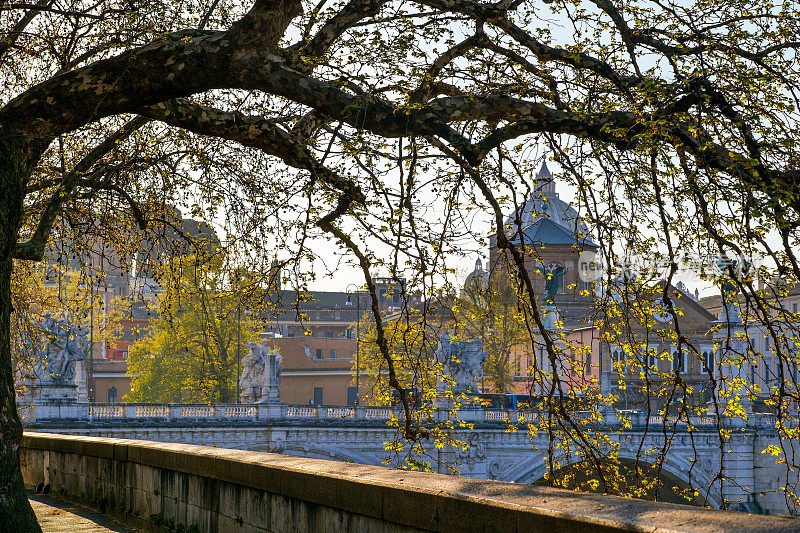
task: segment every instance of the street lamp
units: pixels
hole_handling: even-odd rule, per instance
[[[241,300],[238,303],[237,339],[237,363],[236,367],[237,369],[235,378],[236,382],[236,394],[235,403],[240,403],[240,386],[239,382],[241,355],[241,325],[242,305]],[[250,315],[250,310],[245,308],[245,315]]]
[[[357,318],[356,327],[357,327],[356,334],[357,347],[356,356],[356,393],[354,407],[357,407],[359,403],[359,399],[360,369],[360,317],[361,319],[360,310],[360,296],[357,291],[358,287],[354,284],[347,285],[346,291],[348,295],[345,305],[352,306],[352,293],[350,289],[351,286],[355,288],[356,302],[357,311],[356,320]]]
[[[235,403],[240,403],[240,391],[239,378],[240,372],[241,350],[241,300],[239,300],[238,305],[237,337],[237,357],[236,361],[237,363],[236,367],[237,369],[235,378],[236,384],[236,392]]]

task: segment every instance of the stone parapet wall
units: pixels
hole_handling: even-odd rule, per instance
[[[178,526],[199,532],[258,531],[263,532],[304,531],[526,531],[535,532],[698,531],[787,532],[800,530],[800,521],[694,508],[495,481],[489,481],[266,453],[144,441],[33,433],[24,436],[20,454],[25,483],[32,486],[42,481],[50,484],[53,492],[156,524]]]

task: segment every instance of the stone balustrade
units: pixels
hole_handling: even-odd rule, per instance
[[[54,403],[19,405],[19,412],[25,423],[30,426],[43,421],[69,420],[80,421],[105,421],[154,420],[195,422],[200,421],[210,421],[251,420],[255,421],[272,420],[361,420],[384,421],[403,414],[401,409],[388,407],[311,406],[306,405],[262,404],[218,404],[214,405],[194,404],[134,404],[126,403],[104,404],[77,403],[67,404]]]
[[[314,532],[319,531],[426,531],[625,532],[636,531],[778,533],[797,532],[799,522],[793,519],[751,515],[569,491],[538,486],[466,478],[267,453],[145,441],[32,433],[24,435],[19,455],[26,485],[49,484],[53,494],[75,499],[117,515],[132,526],[147,529],[159,526],[184,531]]]
[[[252,404],[132,404],[126,403],[104,404],[77,403],[67,404],[52,403],[23,405],[19,408],[21,417],[28,426],[34,426],[38,422],[69,420],[87,422],[140,420],[144,421],[195,422],[199,421],[220,422],[235,420],[267,421],[274,420],[340,421],[349,420],[383,422],[395,417],[402,418],[405,413],[398,407],[285,405],[276,403]],[[607,409],[598,424],[610,426],[630,425],[633,429],[665,424],[663,416],[635,410],[616,411]],[[473,408],[463,408],[459,414],[462,419],[479,423],[506,423],[510,421],[532,421],[529,413],[493,408]],[[774,429],[778,418],[773,414],[751,413],[747,421],[737,418],[723,418],[723,427],[741,427],[747,426],[764,429]],[[697,427],[717,427],[717,416],[693,416],[691,424]],[[687,423],[685,419],[668,418],[667,424],[685,427]],[[573,414],[578,420],[589,419],[594,413],[586,411]],[[795,427],[798,420],[794,417],[790,417],[783,423]],[[445,410],[434,415],[439,417],[447,416]]]

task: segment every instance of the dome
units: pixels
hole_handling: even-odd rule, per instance
[[[468,292],[475,290],[482,290],[486,288],[488,284],[489,272],[483,269],[481,259],[477,258],[475,265],[475,268],[466,278],[464,285],[464,290]]]
[[[518,212],[523,244],[534,245],[551,245],[556,244],[596,246],[591,240],[588,228],[576,211],[571,205],[560,199],[555,189],[555,183],[545,161],[536,177],[535,188]],[[506,229],[512,242],[516,244],[520,244],[520,234],[518,230],[516,217],[511,216],[506,221]]]

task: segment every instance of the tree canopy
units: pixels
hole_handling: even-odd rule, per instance
[[[43,351],[47,340],[42,329],[44,318],[48,315],[65,320],[74,327],[85,327],[90,332],[89,339],[97,344],[104,343],[108,346],[122,336],[122,320],[129,310],[128,302],[121,298],[103,294],[103,280],[98,277],[91,280],[89,272],[70,269],[60,265],[49,265],[28,262],[18,264],[13,272],[11,294],[15,310],[12,323],[12,359],[18,391],[26,378],[42,378]]]
[[[800,180],[797,145],[798,86],[797,56],[800,16],[796,3],[747,0],[692,1],[537,0],[338,0],[332,2],[199,0],[151,2],[41,0],[0,4],[0,191],[0,400],[0,521],[22,532],[36,527],[23,493],[17,454],[22,429],[14,404],[10,343],[11,281],[14,260],[43,260],[48,239],[67,235],[78,244],[103,233],[123,256],[131,256],[143,233],[164,233],[172,205],[216,225],[225,235],[224,243],[254,270],[268,271],[279,249],[281,265],[303,286],[315,257],[328,255],[333,242],[341,260],[359,267],[371,296],[377,344],[392,386],[401,389],[370,275],[380,267],[427,293],[453,280],[455,258],[485,246],[489,231],[519,271],[520,293],[529,299],[530,326],[556,369],[560,351],[545,326],[522,250],[513,243],[506,220],[533,190],[532,168],[549,152],[562,168],[560,178],[577,189],[577,202],[609,265],[633,258],[649,258],[666,265],[661,304],[674,321],[677,346],[695,354],[668,291],[684,259],[727,253],[766,257],[757,277],[776,281],[760,292],[756,277],[704,273],[706,284],[733,284],[744,299],[749,320],[763,325],[781,362],[794,363],[795,320],[774,299],[800,278],[797,250]],[[776,405],[799,400],[796,381],[785,377],[772,394]],[[574,438],[589,463],[602,447]],[[556,371],[547,381],[551,398],[558,396],[563,384]],[[408,423],[402,434],[412,441],[425,433]],[[797,436],[783,427],[781,443]],[[605,271],[609,288],[619,271]],[[685,386],[678,378],[669,385],[673,391]],[[409,422],[411,405],[401,393]]]
[[[251,319],[252,306],[243,298],[235,281],[227,278],[222,256],[218,255],[206,260],[193,256],[181,256],[170,261],[161,268],[160,276],[164,289],[159,295],[147,335],[129,349],[128,372],[132,375],[131,390],[126,397],[127,401],[147,403],[238,403],[238,360],[248,349],[245,343],[258,340],[257,323]]]

